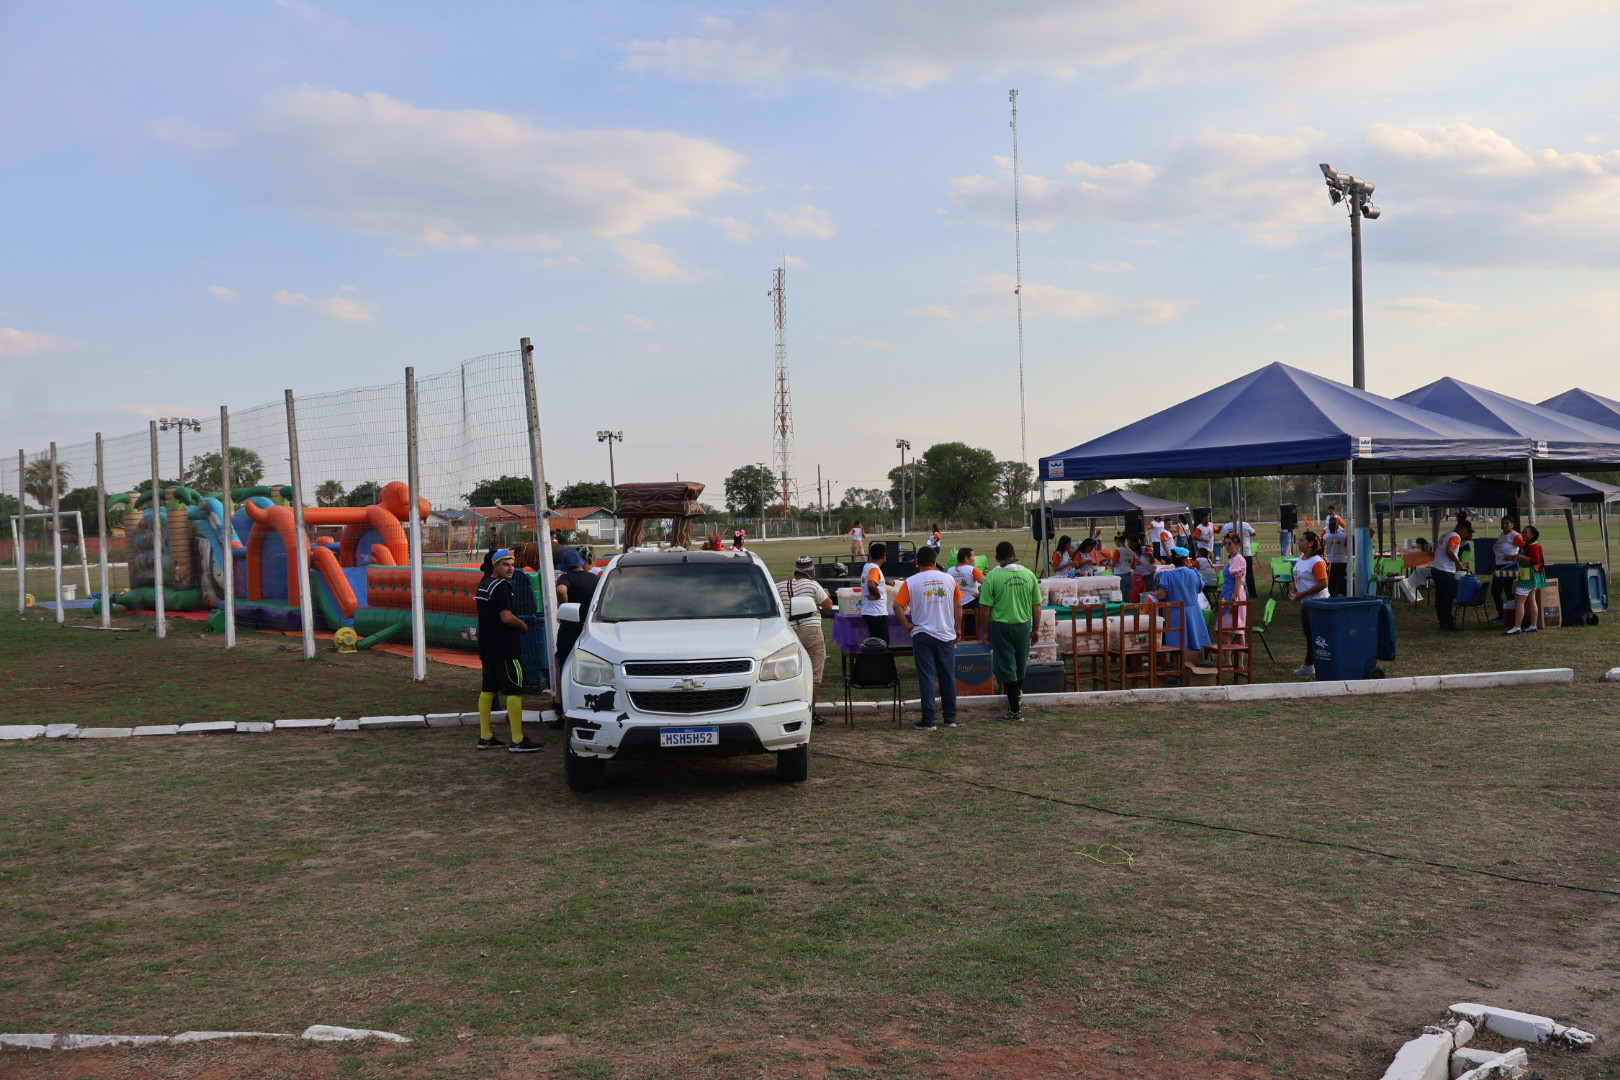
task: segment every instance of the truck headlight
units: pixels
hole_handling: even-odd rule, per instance
[[[570,663],[570,677],[576,685],[592,687],[611,686],[614,680],[615,670],[613,665],[589,652],[576,647],[572,652]]]
[[[775,681],[796,679],[801,674],[800,645],[796,642],[773,653],[760,664],[760,681]]]

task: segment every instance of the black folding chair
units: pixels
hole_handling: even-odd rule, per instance
[[[860,651],[850,658],[850,666],[844,680],[844,697],[846,725],[853,728],[852,689],[890,689],[892,693],[892,714],[897,727],[901,724],[901,679],[894,656],[880,639],[870,638],[862,643]]]

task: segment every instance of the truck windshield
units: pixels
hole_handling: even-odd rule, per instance
[[[733,618],[765,619],[780,614],[776,595],[766,577],[750,562],[739,561],[732,563],[682,563],[618,567],[606,576],[593,618],[604,622]]]

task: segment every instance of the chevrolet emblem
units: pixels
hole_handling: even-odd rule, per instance
[[[670,689],[692,691],[699,690],[705,688],[706,682],[700,680],[689,678],[684,678],[672,684]]]

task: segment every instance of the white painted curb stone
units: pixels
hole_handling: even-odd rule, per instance
[[[338,718],[333,721],[332,726],[332,730],[337,731],[354,731],[359,730],[359,719],[346,719]]]
[[[264,722],[238,722],[234,725],[236,733],[244,733],[263,734],[272,732],[275,728],[274,723]]]
[[[227,721],[217,721],[215,722],[196,722],[179,725],[178,734],[235,733],[236,723]]]
[[[395,715],[391,716],[363,717],[359,719],[358,726],[360,730],[369,730],[403,728],[422,728],[428,725],[423,715]]]
[[[276,721],[273,726],[277,730],[300,729],[323,729],[331,727],[335,721],[335,717],[325,719],[285,719]]]
[[[46,738],[57,738],[66,737],[71,735],[78,730],[78,724],[50,724],[45,727],[44,733]]]
[[[275,1033],[251,1031],[189,1031],[173,1037],[168,1041],[172,1044],[185,1044],[233,1038],[265,1038],[288,1039],[297,1037],[289,1033]]]
[[[1483,1028],[1514,1041],[1538,1043],[1559,1042],[1577,1049],[1589,1048],[1595,1041],[1595,1036],[1580,1029],[1564,1026],[1547,1017],[1473,1003],[1457,1003],[1449,1007],[1448,1015],[1470,1021],[1477,1028]]]
[[[1608,670],[1602,677],[1603,681],[1614,682],[1620,682],[1620,667],[1616,667]]]
[[[46,732],[46,725],[7,725],[0,727],[0,740],[24,740],[44,736]]]
[[[95,739],[128,738],[133,734],[132,729],[124,727],[122,728],[84,728],[75,733],[72,737],[78,739]]]
[[[1456,1080],[1499,1080],[1499,1078],[1522,1075],[1519,1071],[1528,1067],[1528,1059],[1526,1051],[1521,1047],[1517,1047],[1501,1055],[1493,1055],[1492,1059],[1460,1075]]]
[[[179,734],[179,725],[145,725],[135,727],[131,733],[135,736],[166,736]]]
[[[1449,1080],[1449,1060],[1453,1050],[1451,1034],[1427,1033],[1405,1043],[1400,1049],[1383,1075],[1383,1080]]]
[[[425,719],[428,728],[446,728],[462,726],[462,713],[439,713],[437,714],[426,714]]]
[[[312,1025],[300,1034],[300,1038],[313,1041],[354,1041],[369,1038],[376,1038],[397,1043],[410,1043],[411,1039],[394,1033],[368,1029],[356,1029],[324,1025]]]

